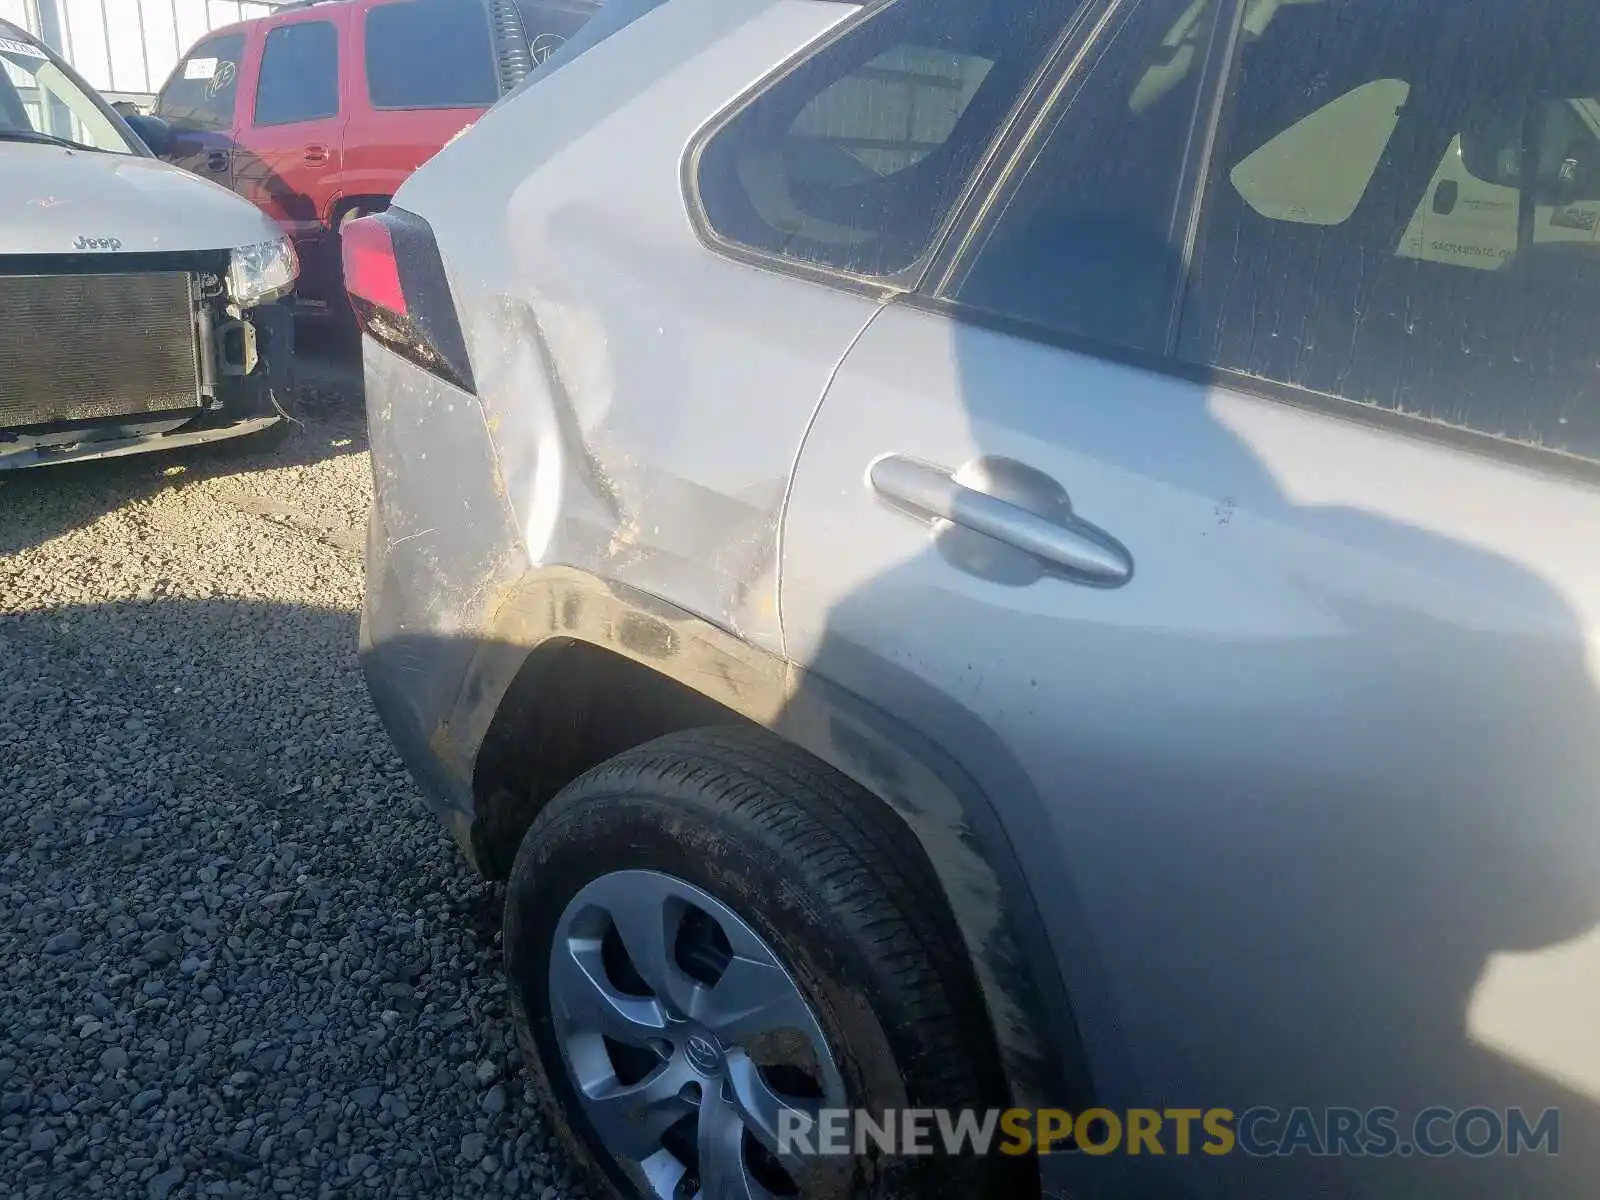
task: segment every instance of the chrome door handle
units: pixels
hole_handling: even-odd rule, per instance
[[[1115,538],[1075,516],[1065,490],[1051,477],[1012,459],[985,456],[954,472],[893,454],[875,461],[868,471],[872,488],[897,506],[987,536],[1033,557],[1052,573],[1081,584],[1108,588],[1124,586],[1134,574],[1131,555]]]
[[[320,145],[309,145],[304,148],[303,158],[307,164],[318,165],[327,164],[329,155],[327,147]]]

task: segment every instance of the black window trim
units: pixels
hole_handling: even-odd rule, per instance
[[[785,62],[733,100],[694,135],[681,162],[680,180],[690,223],[701,243],[717,254],[744,264],[883,301],[919,290],[954,230],[974,191],[983,186],[994,163],[1019,127],[1024,126],[1048,80],[1051,67],[1083,26],[1088,13],[1099,6],[1121,0],[1084,0],[1082,7],[1064,26],[994,134],[921,256],[906,268],[885,276],[867,275],[820,263],[807,262],[748,246],[724,237],[711,225],[698,183],[704,151],[715,138],[750,107],[793,76],[798,70],[852,35],[858,28],[900,3],[912,3],[916,0],[868,0],[821,38],[805,45]]]
[[[370,54],[368,39],[368,23],[373,13],[393,6],[385,4],[372,5],[361,14],[360,36],[357,40],[361,50],[359,69],[362,75],[363,89],[368,105],[373,112],[386,113],[416,111],[485,111],[505,96],[500,81],[493,28],[488,7],[482,0],[475,1],[484,23],[485,42],[488,52],[487,62],[495,82],[495,97],[486,104],[433,104],[379,105],[372,95],[371,73],[368,69]]]
[[[344,107],[344,77],[348,66],[344,25],[334,13],[320,14],[274,24],[264,30],[256,63],[253,95],[251,97],[251,128],[282,128],[317,121],[336,119],[341,115]],[[269,42],[274,33],[297,25],[325,24],[333,29],[335,36],[335,108],[332,113],[286,121],[261,122],[258,115],[261,85]]]

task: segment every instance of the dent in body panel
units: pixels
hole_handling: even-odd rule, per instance
[[[397,202],[422,214],[449,213],[436,224],[517,524],[534,562],[576,564],[663,596],[771,650],[781,648],[776,588],[778,523],[794,456],[839,352],[871,315],[870,303],[730,263],[701,245],[689,220],[682,185],[682,159],[695,133],[752,83],[853,12],[853,6],[780,0],[753,5],[720,0],[686,0],[667,22],[646,16],[585,53],[583,71],[557,70],[495,112],[404,187]],[[470,195],[450,178],[467,172],[475,182]]]
[[[494,604],[499,590],[527,568],[512,527],[478,400],[368,342],[364,347],[371,466],[374,474],[375,500],[369,533],[367,597],[363,618],[363,655],[375,700],[390,707],[385,723],[399,742],[408,728],[429,745],[442,772],[439,785],[458,802],[470,789],[470,753],[434,723],[453,708],[474,638]],[[416,658],[427,647],[426,661]]]
[[[363,349],[369,394],[382,400],[369,408],[368,420],[376,503],[386,543],[386,557],[403,560],[411,617],[435,635],[450,636],[474,631],[497,584],[516,577],[523,569],[510,528],[510,511],[496,482],[499,476],[478,399],[420,371],[370,343]]]
[[[529,259],[517,275],[530,282],[517,297],[499,297],[474,334],[485,359],[508,364],[503,385],[485,388],[485,405],[501,419],[495,441],[508,447],[515,440],[534,461],[507,462],[507,479],[533,562],[576,564],[675,600],[716,623],[773,646],[776,642],[776,535],[792,455],[825,385],[825,375],[773,384],[743,397],[724,364],[697,355],[699,339],[686,326],[705,313],[685,314],[668,280],[640,272],[651,248],[628,245],[602,213],[575,205],[543,213],[544,229],[517,249]],[[488,349],[500,331],[511,331],[510,346]]]

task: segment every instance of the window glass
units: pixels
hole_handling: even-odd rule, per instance
[[[87,148],[125,154],[134,152],[126,137],[85,88],[73,80],[57,63],[28,43],[0,36],[0,135],[40,135]]]
[[[967,0],[899,0],[808,61],[754,101],[710,141],[702,157],[699,184],[708,221],[721,236],[756,250],[865,275],[893,274],[917,261],[1059,28],[1080,0],[1060,0],[1023,6],[974,4]]]
[[[993,218],[990,231],[947,290],[963,304],[1063,332],[1151,350],[1165,346],[1181,271],[1179,192],[1186,152],[1197,117],[1198,86],[1216,14],[1215,0],[1151,0],[1124,9],[1120,23],[1102,32],[1040,150]]]
[[[282,125],[337,116],[339,104],[338,36],[336,27],[329,21],[305,21],[276,27],[268,33],[263,49],[255,112],[256,126]]]
[[[486,11],[480,4],[463,4],[456,0],[414,0],[375,7],[366,14],[366,69],[371,103],[378,109],[488,107],[499,97],[499,86]]]
[[[901,44],[877,56],[846,77],[830,85],[799,112],[790,130],[798,151],[791,167],[801,173],[814,166],[821,172],[818,181],[862,182],[902,171],[917,164],[946,143],[995,62],[990,58]]]
[[[564,45],[587,23],[598,7],[596,0],[517,0],[517,4],[529,42],[534,64],[539,66]]]
[[[515,96],[584,54],[663,5],[665,0],[595,0],[516,0],[530,39],[535,67],[507,96]]]
[[[232,129],[238,76],[246,40],[244,34],[231,34],[201,42],[180,62],[158,97],[154,111],[178,131],[224,131]]]
[[[1591,305],[1600,293],[1600,8],[1571,0],[1465,0],[1441,6],[1393,5],[1374,0],[1304,0],[1278,9],[1246,37],[1235,72],[1183,319],[1181,352],[1200,362],[1449,425],[1588,457],[1600,457],[1600,361],[1593,349]]]

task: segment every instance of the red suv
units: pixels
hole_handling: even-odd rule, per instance
[[[300,0],[259,19],[220,28],[198,42],[180,62],[159,93],[155,113],[167,126],[143,121],[138,128],[161,157],[232,188],[276,219],[295,241],[303,266],[296,297],[304,310],[342,312],[337,230],[349,218],[384,209],[401,182],[553,52],[597,10],[600,0]]]

